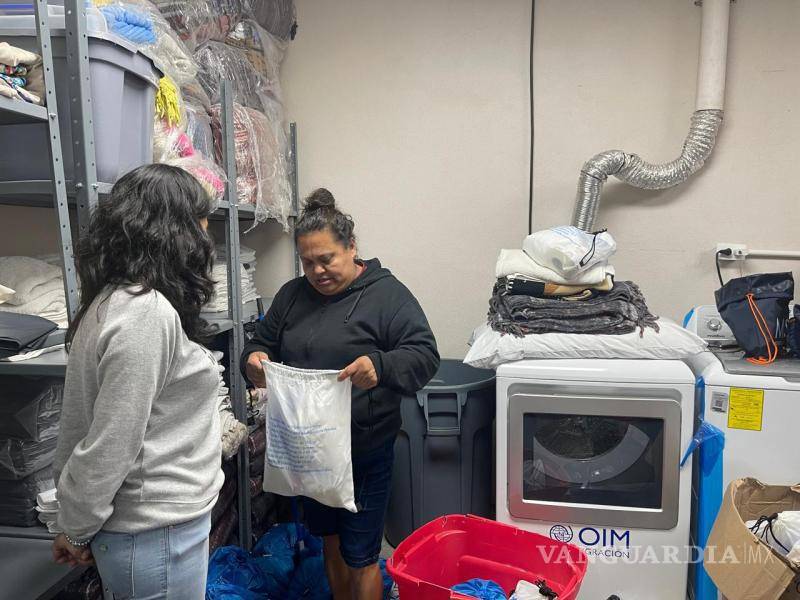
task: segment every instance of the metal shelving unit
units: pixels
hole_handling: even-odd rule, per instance
[[[79,231],[83,233],[89,221],[89,216],[103,196],[109,195],[112,184],[97,181],[85,11],[83,0],[65,0],[65,21],[74,165],[74,179],[67,181],[64,175],[48,18],[47,0],[34,0],[37,34],[43,60],[47,107],[41,107],[0,97],[0,125],[30,123],[48,126],[50,146],[51,180],[0,181],[0,205],[55,209],[57,220],[67,305],[70,318],[74,316],[78,303],[77,283],[74,264],[70,210],[74,210]],[[245,382],[240,373],[240,359],[244,343],[243,325],[259,318],[256,303],[241,304],[240,221],[255,218],[255,206],[238,203],[233,120],[233,93],[229,82],[224,82],[221,92],[222,104],[223,161],[228,181],[225,195],[216,212],[216,218],[224,221],[228,287],[228,311],[219,313],[204,313],[204,319],[218,326],[218,335],[228,335],[229,363],[226,367],[232,403],[237,420],[247,423],[247,408]],[[51,565],[49,551],[42,552],[53,537],[42,527],[0,527],[0,555],[10,554],[11,543],[23,555],[36,554],[40,563]],[[246,443],[237,454],[237,484],[238,534],[241,545],[249,550],[252,540],[248,450]],[[67,356],[63,349],[21,362],[0,362],[0,375],[65,376]],[[40,597],[45,597],[78,576],[83,570],[37,564],[31,568],[42,573],[41,583],[48,584]],[[290,129],[293,215],[289,223],[292,234],[298,209],[296,125],[292,122]],[[301,274],[296,250],[294,256],[294,275]]]
[[[46,124],[50,180],[33,182],[11,182],[0,185],[0,195],[17,194],[28,195],[37,189],[42,205],[54,208],[57,216],[67,310],[71,319],[77,309],[77,284],[73,258],[72,239],[57,106],[47,0],[35,0],[34,7],[37,41],[42,61],[46,106],[38,106],[6,98],[0,98],[0,125]],[[44,599],[53,597],[59,590],[82,574],[84,569],[54,564],[50,553],[51,536],[41,527],[21,528],[0,527],[0,561],[4,591],[12,597],[34,597]],[[0,374],[45,375],[62,375],[66,361],[63,352],[48,354],[27,363],[0,363]]]

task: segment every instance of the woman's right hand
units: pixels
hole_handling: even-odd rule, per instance
[[[263,352],[253,352],[248,356],[247,363],[245,368],[248,380],[257,388],[262,388],[266,387],[266,381],[262,361],[268,361],[270,360],[267,354]]]

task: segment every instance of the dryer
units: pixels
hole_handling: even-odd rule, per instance
[[[690,461],[680,469],[681,453],[692,439],[694,411],[694,375],[682,361],[646,360],[527,360],[500,365],[497,372],[497,520],[579,545],[586,551],[591,562],[579,597],[594,600],[616,594],[625,600],[683,600],[686,596],[692,466]]]

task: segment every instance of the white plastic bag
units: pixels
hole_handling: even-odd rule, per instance
[[[563,226],[537,232],[526,237],[523,243],[523,249],[532,259],[541,265],[550,268],[567,279],[571,279],[595,265],[608,260],[616,251],[616,243],[611,234],[604,232],[594,234],[583,231],[573,226]]]
[[[540,588],[532,583],[524,580],[520,580],[514,592],[511,597],[511,600],[548,600],[545,596],[540,593]]]
[[[328,506],[356,512],[352,471],[351,446],[351,383],[349,379],[342,382],[337,381],[338,371],[298,369],[263,360],[267,387],[267,415],[264,490],[286,496],[306,496]]]
[[[763,518],[756,521],[749,521],[745,524],[756,536],[768,544],[777,552],[791,561],[800,564],[800,511],[782,511],[773,519]]]

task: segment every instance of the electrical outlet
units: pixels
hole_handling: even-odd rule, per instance
[[[729,249],[733,252],[729,255],[721,254],[719,256],[719,260],[745,260],[748,254],[748,249],[745,244],[731,243],[717,243],[716,248],[716,252]]]

